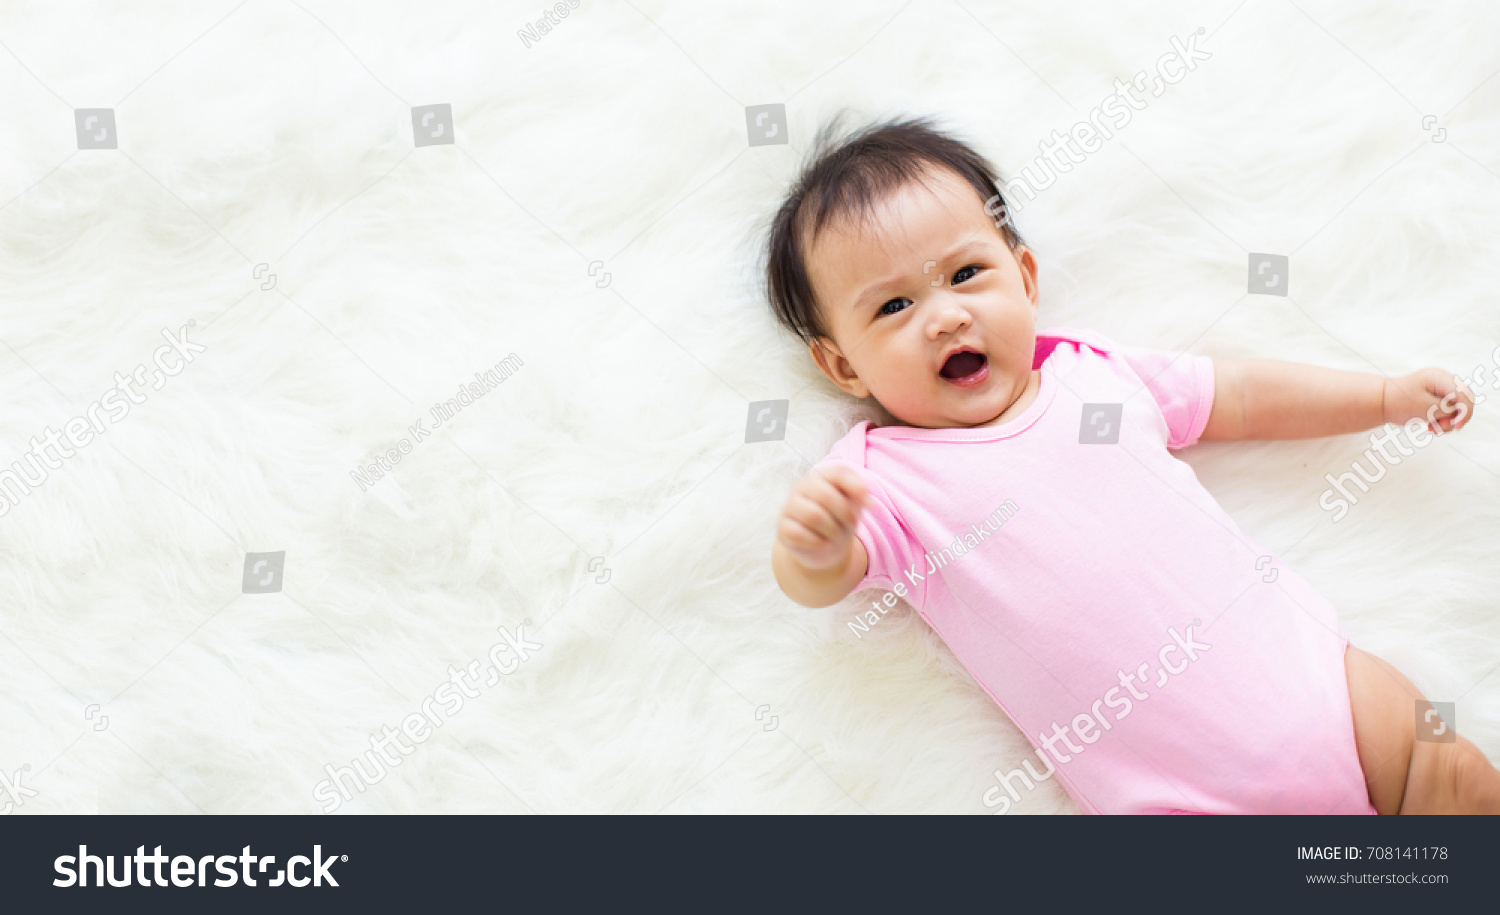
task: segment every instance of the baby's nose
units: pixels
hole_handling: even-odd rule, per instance
[[[937,292],[932,302],[930,312],[932,323],[930,328],[931,332],[949,332],[972,321],[972,316],[956,294],[945,292]]]

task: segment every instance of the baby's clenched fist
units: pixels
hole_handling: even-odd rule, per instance
[[[1435,367],[1428,367],[1398,378],[1387,378],[1383,391],[1383,418],[1385,422],[1403,425],[1410,419],[1421,418],[1426,420],[1429,432],[1440,435],[1463,428],[1475,406],[1474,393],[1451,373]]]
[[[863,507],[868,504],[869,491],[853,470],[846,467],[834,466],[812,471],[795,484],[783,509],[778,524],[777,537],[789,555],[809,571],[825,571],[839,566],[850,557],[850,545]]]

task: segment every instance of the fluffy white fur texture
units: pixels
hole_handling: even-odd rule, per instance
[[[339,812],[985,812],[983,793],[1028,751],[1025,740],[913,612],[902,606],[861,640],[845,624],[872,595],[806,611],[780,594],[768,567],[773,525],[790,484],[871,406],[841,396],[770,319],[758,277],[764,229],[820,122],[845,107],[855,119],[931,113],[1014,176],[1046,141],[1195,32],[1210,55],[1019,215],[1041,264],[1041,325],[1091,326],[1124,342],[1226,357],[1272,357],[1397,376],[1429,364],[1467,375],[1500,344],[1495,224],[1500,213],[1500,17],[1492,4],[1354,10],[1323,0],[1123,4],[585,1],[529,46],[518,37],[543,4],[376,4],[248,0],[145,13],[111,5],[9,7],[0,20],[0,391],[0,464],[20,460],[31,438],[78,415],[182,326],[207,350],[0,517],[0,767],[35,791],[16,812],[317,812],[325,764],[348,766],[385,724],[395,728],[459,668],[519,627],[541,650],[477,696]],[[1500,759],[1500,438],[1493,401],[1461,433],[1438,440],[1391,471],[1336,525],[1317,496],[1368,445],[1365,434],[1299,442],[1202,444],[1181,454],[1240,525],[1331,596],[1354,642],[1391,660],[1435,700],[1456,700],[1458,728]],[[396,445],[429,407],[513,352],[525,366],[422,442],[365,492],[349,474]],[[1246,295],[1248,253],[1290,254],[1290,297]],[[748,402],[791,399],[786,441],[744,444]],[[744,107],[785,102],[792,144],[748,147]],[[119,149],[77,150],[72,108],[114,108]],[[241,594],[245,552],[286,551],[283,591]],[[451,104],[455,144],[414,147],[411,106]],[[1054,781],[1016,805],[1017,812],[1076,812]]]

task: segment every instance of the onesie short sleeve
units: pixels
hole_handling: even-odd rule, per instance
[[[1214,400],[1215,382],[1212,358],[1206,356],[1129,346],[1113,345],[1112,352],[1121,358],[1146,387],[1159,407],[1169,432],[1166,448],[1181,449],[1196,443],[1208,421]]]
[[[822,469],[836,464],[852,469],[864,483],[871,497],[856,526],[856,537],[864,547],[868,557],[867,571],[853,589],[880,588],[892,590],[897,582],[906,582],[911,590],[910,602],[916,607],[922,607],[924,589],[921,580],[908,581],[903,571],[914,567],[916,557],[923,553],[895,508],[893,498],[879,478],[866,467],[864,455],[865,435],[869,422],[861,422],[833,447],[827,456],[816,464],[814,469]]]

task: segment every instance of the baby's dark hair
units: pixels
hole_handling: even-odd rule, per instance
[[[837,218],[854,215],[869,219],[877,203],[909,182],[924,182],[930,169],[946,170],[964,179],[976,191],[988,214],[1008,214],[995,168],[970,146],[936,128],[929,118],[894,119],[866,126],[833,145],[841,117],[837,115],[819,130],[808,162],[774,218],[767,241],[766,272],[768,297],[777,322],[805,343],[830,335],[815,300],[804,257],[819,232]],[[1023,241],[1009,219],[1002,216],[997,224],[1006,243],[1012,250]]]

